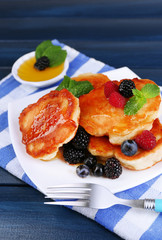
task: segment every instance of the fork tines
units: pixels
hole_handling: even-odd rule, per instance
[[[86,184],[81,184],[77,183],[79,184],[70,184],[55,186],[51,186],[47,188],[47,190],[45,198],[49,198],[57,200],[61,200],[62,201],[52,202],[45,202],[45,204],[60,205],[65,205],[80,206],[84,206],[84,207],[88,206],[91,188],[90,189],[90,184],[84,183]]]

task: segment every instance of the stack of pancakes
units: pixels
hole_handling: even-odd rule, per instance
[[[104,83],[110,80],[105,76],[101,74],[89,75],[81,75],[74,79],[78,81],[87,80],[91,82],[94,88],[90,93],[83,95],[79,98],[80,108],[80,119],[79,124],[91,135],[89,144],[88,149],[91,154],[96,156],[100,159],[104,161],[111,157],[116,157],[121,163],[124,167],[135,170],[140,170],[145,169],[150,167],[156,163],[162,160],[162,126],[158,118],[159,114],[160,105],[161,99],[160,94],[156,97],[148,99],[146,104],[134,115],[129,116],[124,114],[123,109],[113,107],[106,98],[104,94]],[[155,148],[151,150],[143,150],[139,148],[137,153],[133,156],[128,156],[124,155],[121,151],[121,145],[123,141],[131,139],[135,139],[136,136],[140,134],[144,130],[149,130],[153,133],[156,138],[157,143]],[[156,84],[152,81],[147,79],[137,79],[133,79],[133,80],[137,89],[140,90],[146,83]],[[119,82],[115,81],[115,83],[119,85],[122,80]]]
[[[106,98],[104,94],[104,84],[109,81],[108,77],[102,74],[93,74],[89,73],[80,75],[73,78],[77,81],[83,81],[87,80],[92,83],[94,89],[87,94],[83,95],[78,99],[71,94],[68,90],[64,89],[60,91],[55,90],[39,99],[37,103],[32,104],[25,108],[20,115],[19,120],[20,129],[22,133],[22,140],[26,147],[27,153],[36,158],[47,160],[53,159],[56,155],[59,148],[70,141],[75,136],[78,126],[81,125],[90,135],[90,140],[88,149],[91,154],[96,156],[103,161],[110,157],[115,157],[120,161],[122,165],[129,169],[140,170],[148,168],[162,160],[162,126],[158,118],[161,99],[160,95],[154,98],[147,99],[147,103],[139,110],[137,114],[129,116],[125,115],[123,109],[113,107]],[[147,151],[139,148],[137,153],[133,156],[129,157],[125,155],[121,152],[121,145],[123,141],[133,139],[144,130],[150,130],[156,138],[157,143],[154,149]],[[156,84],[149,79],[133,79],[137,89],[141,89],[145,84],[149,83]],[[119,85],[121,83],[116,81],[114,82]]]

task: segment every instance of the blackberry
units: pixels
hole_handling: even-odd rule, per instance
[[[87,177],[90,173],[89,167],[86,165],[80,165],[76,168],[76,172],[79,177],[83,178]]]
[[[106,163],[104,167],[104,172],[106,177],[111,179],[115,179],[119,177],[121,175],[122,171],[122,167],[119,161],[120,160],[115,159],[117,158],[111,157],[113,158],[109,158],[106,162]]]
[[[70,163],[68,164],[73,164],[82,163],[84,158],[85,158],[85,153],[84,151],[79,149],[75,149],[71,144],[66,144],[68,145],[64,145],[63,152],[63,156],[66,162]]]
[[[72,140],[71,142],[73,146],[77,149],[86,149],[88,145],[89,141],[89,135],[80,125],[75,136]]]
[[[96,156],[93,156],[93,155],[89,153],[89,155],[88,153],[84,160],[84,164],[87,165],[91,170],[94,166],[95,164],[96,166],[97,160]]]
[[[120,94],[126,98],[128,98],[132,96],[133,96],[132,88],[133,89],[135,89],[136,88],[134,82],[131,80],[126,80],[128,79],[124,80],[120,83],[119,88],[119,90]]]
[[[42,57],[38,59],[34,65],[34,66],[36,69],[41,71],[48,67],[49,67],[50,63],[49,59],[47,58],[49,57],[43,56]]]
[[[100,163],[98,163],[93,167],[92,171],[93,175],[98,177],[103,176],[104,172],[104,165]]]

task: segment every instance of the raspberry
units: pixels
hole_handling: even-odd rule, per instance
[[[127,98],[132,97],[130,96],[134,96],[133,95],[132,89],[135,89],[136,88],[134,82],[132,80],[128,80],[126,79],[122,81],[119,86],[119,91],[121,95]]]
[[[82,163],[84,158],[85,158],[85,152],[83,150],[77,149],[75,149],[70,143],[65,145],[64,144],[63,154],[65,161],[69,163],[69,164],[73,164]]]
[[[145,150],[149,150],[153,149],[156,145],[156,138],[150,131],[146,130],[145,130],[138,136],[137,136],[135,140],[139,147],[140,147]]]
[[[39,58],[34,65],[35,68],[41,71],[48,67],[49,67],[50,62],[48,58],[49,57],[44,56],[40,58]]]
[[[116,92],[112,92],[110,95],[109,99],[109,103],[113,106],[117,108],[124,108],[125,104],[126,104],[126,100],[120,93]]]
[[[88,145],[89,141],[89,135],[80,125],[75,136],[72,140],[71,142],[73,146],[77,149],[86,149]]]
[[[106,177],[111,179],[115,179],[119,177],[121,175],[122,171],[122,167],[119,161],[120,160],[115,159],[117,158],[111,157],[113,158],[109,158],[106,162],[106,163],[104,167],[104,172]]]
[[[110,94],[115,91],[118,92],[118,87],[119,89],[118,85],[117,85],[113,82],[111,81],[109,81],[105,83],[104,88],[104,93],[107,99],[108,97],[109,99]]]

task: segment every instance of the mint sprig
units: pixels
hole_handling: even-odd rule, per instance
[[[42,42],[36,47],[35,56],[37,61],[40,57],[42,57],[44,52],[47,48],[52,46],[53,45],[51,41],[49,40],[47,40]]]
[[[124,108],[124,114],[127,115],[135,115],[143,106],[147,101],[148,100],[144,97],[133,96],[133,97],[129,99],[129,100],[126,104]]]
[[[36,60],[37,60],[42,57],[45,56],[49,59],[50,64],[49,67],[55,67],[60,65],[65,61],[67,54],[66,50],[61,50],[63,49],[59,46],[53,45],[51,41],[49,40],[45,40],[47,41],[44,41],[37,46],[35,53]]]
[[[79,98],[81,95],[89,93],[93,88],[92,84],[88,81],[76,81],[67,76],[64,76],[64,78],[62,82],[60,84],[56,89],[56,90],[60,90],[65,88],[66,89],[70,91],[75,97]]]
[[[141,90],[141,91],[146,98],[152,98],[158,96],[160,93],[160,89],[157,85],[153,84],[146,84]]]
[[[126,104],[124,108],[124,114],[127,115],[135,115],[144,105],[147,101],[148,98],[152,98],[158,96],[160,93],[160,89],[157,85],[153,84],[147,84],[140,90],[136,89],[132,89],[133,95],[135,95],[131,98],[129,100]]]

